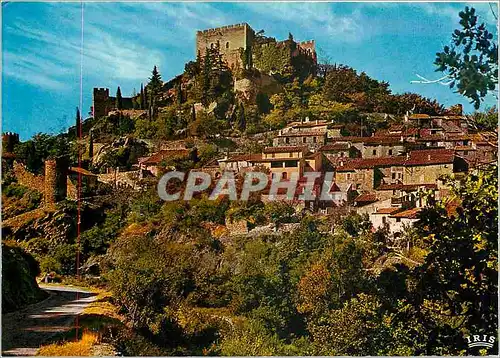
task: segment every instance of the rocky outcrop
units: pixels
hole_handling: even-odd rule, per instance
[[[36,282],[36,276],[40,273],[38,264],[35,259],[21,248],[10,244],[2,243],[2,313],[14,311],[19,309],[26,305],[34,303],[46,297],[46,293],[41,290]]]
[[[278,93],[282,91],[281,85],[271,76],[263,73],[258,73],[258,74],[237,80],[234,83],[234,90],[240,100],[253,103],[256,101],[257,94],[260,92],[270,96],[273,94]]]
[[[37,209],[9,219],[4,222],[2,228],[2,236],[19,242],[37,238],[43,238],[44,246],[49,249],[57,246],[61,243],[67,242],[69,237],[74,237],[76,221],[73,212],[65,207],[58,209],[54,207],[47,207],[45,208]]]

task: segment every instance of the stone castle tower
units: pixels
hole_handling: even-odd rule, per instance
[[[254,30],[246,23],[232,25],[200,31],[198,31],[196,35],[196,52],[198,56],[204,56],[207,48],[213,48],[218,45],[221,53],[230,67],[235,68],[242,67],[241,50],[246,50],[252,46],[255,34]]]
[[[93,93],[92,112],[93,118],[98,118],[107,115],[110,109],[110,105],[109,88],[94,88]]]
[[[67,174],[68,170],[66,158],[62,157],[61,158],[51,159],[47,159],[45,162],[44,196],[44,204],[47,205],[52,204],[65,199],[67,195]]]
[[[16,145],[20,142],[19,138],[19,134],[11,132],[7,132],[2,135],[2,153],[12,153],[14,150],[15,145]]]
[[[314,40],[302,42],[296,42],[292,39],[281,41],[277,41],[273,38],[265,37],[256,37],[255,32],[247,23],[238,24],[209,29],[201,31],[197,31],[196,38],[196,52],[197,56],[204,56],[207,48],[214,48],[218,46],[222,54],[230,68],[243,68],[242,54],[249,51],[252,62],[257,65],[256,68],[267,71],[267,68],[259,68],[258,63],[263,49],[273,47],[289,49],[288,58],[286,62],[291,63],[293,57],[303,56],[307,58],[312,64],[316,65],[317,58]]]

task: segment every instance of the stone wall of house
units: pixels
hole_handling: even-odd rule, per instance
[[[232,235],[244,235],[248,233],[248,224],[247,220],[241,219],[243,220],[235,220],[233,221],[229,219],[226,219],[226,226],[231,236]]]

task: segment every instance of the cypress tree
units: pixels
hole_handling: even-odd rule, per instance
[[[211,72],[212,66],[211,55],[208,48],[207,48],[203,63],[202,78],[202,102],[204,106],[208,106],[208,105],[210,101],[209,99],[211,86]]]
[[[79,108],[80,107],[76,107],[76,136],[78,139],[81,135],[81,120]]]
[[[244,131],[246,128],[246,124],[245,111],[243,103],[240,103],[239,107],[238,116],[237,121],[238,119],[238,126],[241,131]]]
[[[147,87],[148,86],[144,87],[144,105],[143,109],[148,109],[148,105],[149,101]]]
[[[140,99],[140,109],[144,110],[146,108],[145,99],[145,94],[143,85],[141,82]]]
[[[123,107],[123,103],[122,99],[121,90],[119,86],[118,86],[116,94],[116,101],[115,105],[118,110],[121,110]]]
[[[89,137],[89,158],[92,159],[93,155],[93,137],[92,130],[90,130]]]

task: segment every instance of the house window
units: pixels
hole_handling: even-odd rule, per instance
[[[302,137],[302,142],[305,143],[306,143],[306,137]]]
[[[316,143],[317,141],[317,137],[313,137],[313,143]]]
[[[396,179],[396,173],[392,173],[392,179]]]
[[[287,174],[288,173],[284,172],[282,174],[282,179],[287,179]]]
[[[466,150],[465,152],[464,150],[464,155],[468,155],[469,152]]]
[[[347,173],[347,180],[350,180],[351,178],[351,174],[349,173]]]
[[[273,158],[275,158],[275,153],[272,153],[271,156]]]
[[[396,218],[396,222],[399,223],[401,222],[401,218]]]
[[[384,215],[382,218],[382,222],[384,225],[385,223],[386,225],[387,219]]]
[[[393,154],[393,150],[391,149],[389,149],[388,154],[391,155]]]
[[[287,136],[285,139],[285,143],[288,144],[289,144],[289,139]]]
[[[344,152],[340,152],[340,157],[344,157]]]
[[[226,47],[225,45],[226,49],[229,49],[229,42],[226,42]]]
[[[289,154],[290,159],[291,158],[293,157],[293,153],[291,151]]]
[[[372,153],[375,157],[377,153],[377,151],[375,150],[373,150]]]

